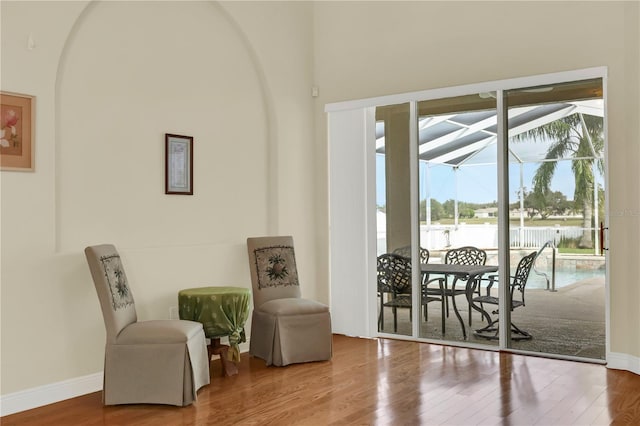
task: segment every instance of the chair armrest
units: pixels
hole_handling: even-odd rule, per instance
[[[440,293],[444,292],[444,288],[445,278],[441,277],[437,278],[434,278],[425,282],[422,283],[422,286],[423,292],[429,290],[428,288],[429,284],[431,284],[437,281],[438,283]],[[435,291],[435,288],[432,288],[431,291]]]
[[[494,283],[498,283],[498,275],[492,274],[494,275],[490,275],[485,278],[483,278],[481,279],[485,281],[489,281],[489,282],[486,288],[486,293],[488,297],[490,294],[491,289],[494,284]]]
[[[495,284],[499,284],[498,277],[498,275],[494,274],[495,275],[490,275],[485,278],[484,276],[482,279],[484,281],[489,281],[489,283],[487,286],[487,295],[490,295],[490,291],[495,282]],[[510,276],[510,286],[513,286],[514,276]]]

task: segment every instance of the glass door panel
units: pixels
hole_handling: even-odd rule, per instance
[[[518,282],[511,281],[515,289],[512,303],[510,348],[564,356],[605,360],[605,258],[601,255],[598,228],[604,217],[604,114],[601,78],[582,81],[507,91],[509,167],[510,255],[511,277],[515,276],[522,259],[531,254],[536,257],[531,271]]]
[[[486,325],[487,320],[469,299],[484,293],[485,281],[469,281],[464,272],[478,273],[472,269],[463,269],[469,266],[494,266],[484,270],[484,278],[497,270],[497,241],[498,223],[496,145],[498,141],[495,93],[480,93],[470,95],[418,102],[418,125],[419,233],[420,252],[428,253],[428,260],[423,267],[423,307],[420,318],[419,336],[427,339],[497,345],[497,340],[476,339],[474,329]],[[458,268],[459,276],[450,272]]]
[[[376,186],[377,256],[378,331],[393,334],[412,335],[412,307],[411,218],[410,151],[410,104],[405,104],[376,107]]]

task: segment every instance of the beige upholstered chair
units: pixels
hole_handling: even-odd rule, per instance
[[[119,255],[113,245],[99,245],[85,248],[85,253],[101,305],[106,331],[103,395],[103,404],[108,405],[140,403],[164,404],[182,406],[191,404],[196,398],[197,390],[210,382],[208,358],[205,337],[202,324],[195,322],[179,320],[155,320],[138,322],[134,302]]]
[[[294,363],[328,360],[332,357],[332,343],[331,320],[328,306],[315,301],[301,298],[292,237],[283,235],[282,237],[268,237],[248,238],[247,242],[252,283],[254,308],[252,318],[250,345],[250,354],[265,360],[267,365],[283,366]]]

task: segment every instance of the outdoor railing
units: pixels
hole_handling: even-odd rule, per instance
[[[543,246],[539,249],[536,255],[536,259],[541,255],[546,248],[550,248],[552,250],[551,271],[551,280],[545,272],[538,271],[536,267],[536,263],[534,261],[533,269],[534,273],[545,278],[546,282],[546,290],[553,292],[557,291],[555,290],[556,265],[556,253],[557,249],[553,240],[548,240],[550,241],[545,242]]]
[[[575,239],[581,237],[584,228],[572,226],[570,227],[557,226],[553,227],[522,227],[510,228],[510,247],[533,248],[541,247],[551,240],[556,248],[562,239]]]
[[[498,229],[497,224],[488,224],[431,225],[420,225],[420,246],[433,250],[446,250],[453,247],[470,246],[485,248],[498,247]],[[509,232],[510,248],[529,248],[536,249],[542,247],[549,241],[553,241],[556,248],[563,239],[575,239],[581,237],[584,228],[573,226],[556,226],[552,227],[511,227]],[[378,250],[379,254],[386,251],[386,232],[380,231],[378,235]]]

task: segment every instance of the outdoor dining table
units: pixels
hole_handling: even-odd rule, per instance
[[[180,319],[195,321],[203,324],[205,335],[212,342],[208,346],[209,358],[213,355],[220,355],[223,375],[230,376],[238,373],[236,362],[240,362],[239,344],[246,341],[244,326],[249,314],[251,294],[249,288],[225,286],[227,287],[203,287],[180,290],[178,294],[179,310]],[[228,337],[229,346],[220,344],[220,337]]]
[[[480,307],[473,303],[473,292],[475,285],[476,279],[481,278],[484,273],[498,272],[498,266],[494,265],[473,265],[451,264],[421,263],[421,270],[422,274],[432,274],[453,275],[459,279],[454,281],[451,290],[451,295],[454,312],[461,325],[464,339],[467,340],[466,328],[463,320],[457,308],[455,300],[455,287],[458,280],[466,280],[465,294],[470,306],[479,312],[490,321],[490,316]]]

